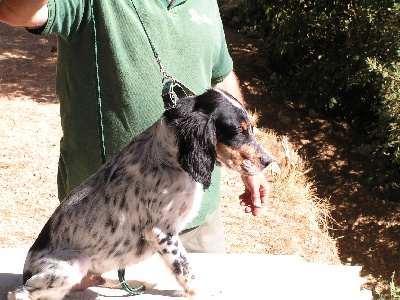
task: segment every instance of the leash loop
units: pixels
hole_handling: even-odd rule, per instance
[[[139,295],[144,293],[146,289],[146,286],[142,285],[140,285],[134,288],[131,288],[127,283],[125,279],[125,269],[119,269],[118,272],[118,277],[122,288],[128,293],[132,295]]]

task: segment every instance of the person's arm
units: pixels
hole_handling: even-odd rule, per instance
[[[268,182],[262,173],[254,176],[242,176],[242,179],[245,186],[245,192],[239,196],[240,201],[241,199],[240,205],[245,206],[245,213],[251,213],[255,216],[257,216],[265,206],[267,201],[269,197],[270,187]],[[241,91],[238,79],[233,71],[222,81],[212,87],[224,90],[229,93],[237,99],[244,105],[244,100],[243,95]]]
[[[225,79],[221,82],[215,85],[212,87],[217,88],[225,91],[229,93],[242,103],[243,106],[244,104],[244,100],[240,87],[238,79],[234,71],[231,71]]]
[[[0,0],[0,21],[8,24],[13,26],[34,27],[39,27],[45,24],[48,17],[48,13],[47,0]]]

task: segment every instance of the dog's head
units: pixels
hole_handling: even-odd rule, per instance
[[[202,183],[205,189],[209,187],[211,179],[211,173],[217,161],[243,175],[255,175],[260,172],[272,161],[271,157],[255,139],[252,130],[250,119],[245,109],[232,95],[217,89],[210,89],[202,95],[184,98],[178,101],[176,107],[165,112],[166,119],[170,121],[178,137],[179,149],[178,159],[182,168],[196,181]]]

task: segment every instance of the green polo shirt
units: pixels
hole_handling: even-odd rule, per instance
[[[152,125],[162,114],[164,110],[161,96],[162,86],[162,76],[143,28],[130,0],[80,0],[48,0],[49,16],[47,23],[41,34],[58,34],[58,53],[56,90],[60,105],[63,134],[60,145],[60,155],[58,181],[60,199],[64,198],[71,190],[100,168],[101,162],[97,109],[97,87],[95,61],[95,43],[92,13],[93,10],[97,36],[97,60],[107,159],[112,158],[134,137]],[[133,0],[146,29],[158,53],[164,67],[169,74],[183,83],[194,92],[199,94],[210,88],[211,84],[221,82],[232,69],[232,61],[228,52],[218,8],[216,0],[176,0],[170,5],[168,0]],[[217,208],[221,197],[220,186],[220,170],[216,167],[211,187],[205,193],[202,209],[198,216],[187,228],[191,228],[202,224],[209,214]]]

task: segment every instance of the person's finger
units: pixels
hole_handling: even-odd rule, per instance
[[[251,213],[252,211],[253,216],[256,216],[260,214],[263,209],[266,205],[265,203],[262,203],[260,207],[253,207]]]
[[[239,194],[239,199],[244,200],[251,198],[251,194],[249,190],[246,188],[244,193],[240,195]]]
[[[260,180],[259,176],[249,176],[247,179],[248,184],[247,187],[251,194],[251,197],[252,205],[256,207],[261,207],[260,188]]]
[[[261,206],[260,189],[260,176],[256,175],[257,176],[243,176],[242,178],[247,190],[250,194],[251,200],[251,204],[254,206],[259,207]]]

